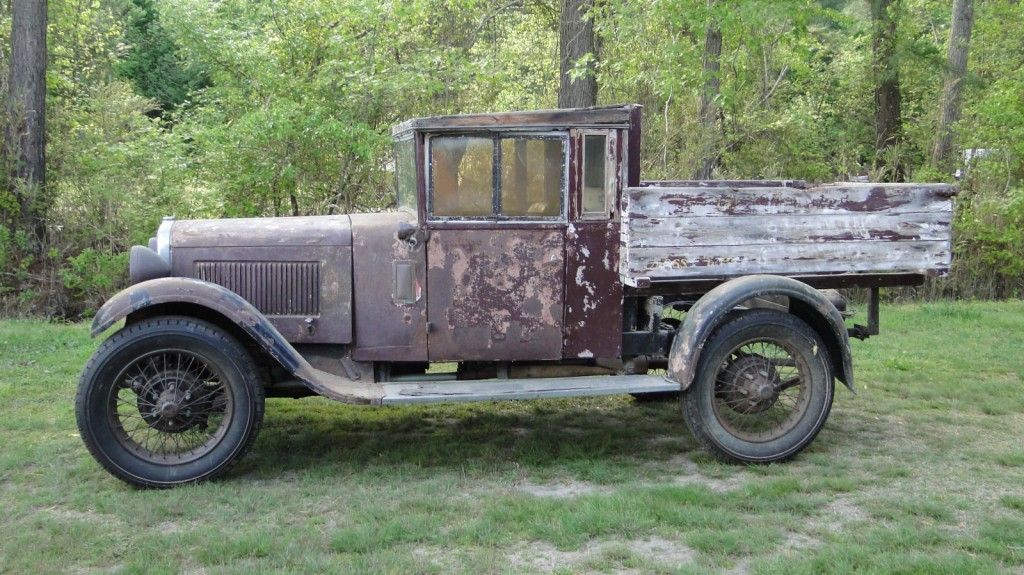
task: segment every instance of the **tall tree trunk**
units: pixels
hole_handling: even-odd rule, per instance
[[[706,28],[702,70],[703,68],[704,83],[701,91],[699,117],[702,130],[702,147],[700,164],[694,174],[694,179],[703,180],[710,179],[719,163],[719,157],[717,141],[717,123],[719,116],[718,99],[720,92],[720,62],[722,47],[722,35],[720,27],[712,20],[713,16],[709,15],[709,23]],[[708,9],[713,6],[715,0],[708,0]]]
[[[954,0],[948,51],[948,60],[940,106],[940,114],[938,132],[932,156],[932,167],[941,170],[950,170],[953,150],[953,125],[959,120],[961,112],[963,83],[966,76],[969,48],[974,16],[973,11],[973,0]]]
[[[886,167],[884,179],[892,181],[900,181],[903,177],[903,169],[897,160],[896,165],[886,166],[885,154],[889,150],[899,145],[902,139],[900,82],[896,52],[898,14],[901,0],[870,0],[873,35],[872,39],[874,94],[875,115],[874,113],[876,164]]]
[[[560,36],[560,82],[557,107],[564,108],[587,107],[596,105],[598,87],[595,73],[597,56],[597,50],[595,38],[593,20],[586,17],[594,5],[594,0],[561,0]],[[570,72],[588,53],[590,57],[585,75],[574,79],[570,76]]]
[[[46,40],[47,20],[47,0],[13,0],[11,5],[12,13],[11,52],[8,111],[10,122],[7,137],[7,153],[17,154],[12,181],[15,196],[19,201],[21,222],[25,229],[33,233],[40,245],[45,237],[45,215],[46,203],[41,195],[45,189],[45,100],[46,88],[45,77],[47,54]]]

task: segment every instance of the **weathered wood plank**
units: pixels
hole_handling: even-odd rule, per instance
[[[753,216],[644,218],[631,221],[625,239],[629,248],[656,247],[685,247],[703,245],[734,245],[866,241],[910,241],[917,240],[934,241],[949,240],[951,215],[947,212],[915,212],[900,214],[865,213]]]
[[[869,212],[903,213],[912,212],[950,212],[952,208],[950,197],[955,194],[955,188],[946,184],[915,185],[911,184],[836,184],[802,190],[790,187],[686,187],[676,188],[650,187],[628,188],[626,192],[627,221],[649,218],[791,214],[797,215]]]
[[[653,279],[721,276],[722,277],[761,273],[796,275],[814,273],[869,273],[930,270],[942,271],[948,269],[950,257],[950,241],[899,241],[895,242],[847,242],[768,244],[678,247],[630,248],[625,273],[628,277],[647,277]]]
[[[729,188],[769,187],[773,188],[782,187],[805,189],[808,184],[802,180],[657,180],[640,182],[640,187],[659,187],[663,188],[670,187]]]

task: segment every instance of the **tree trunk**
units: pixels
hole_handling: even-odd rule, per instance
[[[886,166],[885,152],[901,144],[902,137],[900,84],[896,48],[897,18],[901,0],[870,0],[873,35],[872,41],[875,118],[874,116],[875,133],[876,164],[886,167],[883,179],[891,181],[901,181],[903,176],[903,170],[898,161],[894,165]]]
[[[705,32],[705,44],[703,56],[703,69],[704,83],[701,91],[699,117],[702,130],[702,148],[700,164],[694,174],[694,179],[701,180],[710,179],[719,162],[719,158],[717,142],[717,123],[719,116],[718,99],[720,92],[720,60],[722,48],[722,35],[720,27],[710,20]],[[708,5],[710,9],[714,1],[709,0]]]
[[[598,88],[595,74],[597,55],[593,21],[589,18],[585,18],[593,7],[595,0],[561,0],[560,36],[560,83],[557,104],[559,108],[571,108],[596,106]],[[570,74],[580,60],[589,55],[590,59],[586,66],[586,73],[580,77],[573,79]]]
[[[944,76],[944,83],[940,105],[938,134],[932,157],[932,165],[935,169],[947,171],[952,170],[953,134],[953,126],[960,118],[962,99],[963,83],[966,76],[969,48],[974,16],[973,11],[973,0],[955,0],[953,6],[949,44],[947,69]]]
[[[40,245],[45,238],[45,217],[46,203],[42,195],[45,189],[45,103],[46,85],[45,76],[47,56],[46,38],[47,24],[47,0],[12,0],[11,55],[8,110],[10,121],[7,137],[7,153],[17,156],[12,181],[15,196],[19,202],[21,222],[25,229],[33,233]]]

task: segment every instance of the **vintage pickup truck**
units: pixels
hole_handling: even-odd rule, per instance
[[[849,339],[878,332],[878,286],[913,285],[949,269],[952,187],[948,185],[847,183],[811,187],[799,181],[641,181],[640,176],[640,105],[583,109],[447,116],[409,120],[393,128],[396,208],[388,213],[250,219],[180,220],[165,218],[148,247],[134,246],[130,259],[131,286],[110,299],[96,314],[91,333],[97,336],[124,319],[124,326],[101,344],[81,376],[75,409],[82,438],[94,457],[112,474],[133,485],[162,487],[220,476],[252,446],[262,419],[265,397],[319,395],[351,404],[384,405],[618,394],[679,394],[683,419],[703,446],[722,459],[744,462],[772,462],[790,458],[811,442],[829,415],[836,379],[854,389]],[[846,303],[833,288],[869,288],[868,325],[846,327]]]

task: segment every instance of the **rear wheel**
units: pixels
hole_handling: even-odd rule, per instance
[[[82,374],[76,401],[76,414],[81,437],[96,460],[112,474],[130,484],[146,487],[166,487],[209,479],[224,473],[250,448],[263,417],[264,393],[255,365],[242,345],[221,329],[204,321],[180,317],[160,317],[127,326],[101,345]]]
[[[701,356],[694,383],[682,396],[683,418],[702,445],[717,456],[728,461],[765,463],[784,460],[793,456],[811,442],[824,424],[830,411],[834,390],[832,369],[825,346],[816,332],[799,318],[781,311],[758,309],[740,313],[717,329],[710,338]]]

